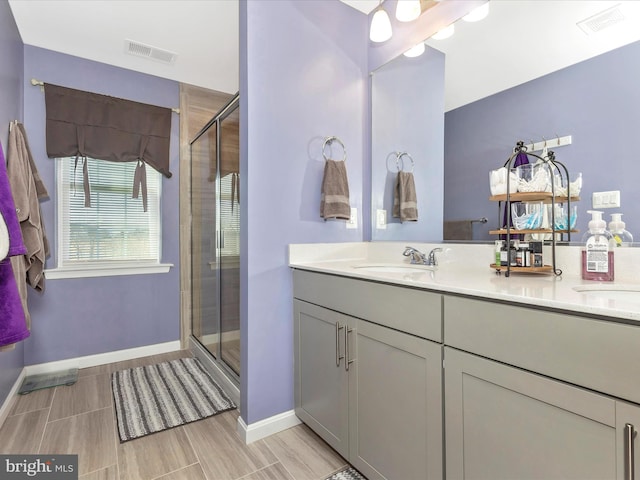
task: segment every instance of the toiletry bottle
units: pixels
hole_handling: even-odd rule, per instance
[[[612,235],[615,242],[615,246],[620,247],[625,247],[630,246],[633,242],[633,237],[631,233],[625,229],[625,222],[623,222],[621,218],[622,214],[620,213],[611,214],[612,220],[608,223],[609,230]]]
[[[494,261],[495,265],[500,266],[501,264],[501,252],[503,243],[500,239],[495,241],[494,256]]]
[[[587,211],[592,214],[592,219],[588,224],[589,229],[583,238],[583,245],[581,254],[582,260],[581,266],[582,274],[582,279],[586,280],[607,281],[614,281],[614,254],[611,246],[613,243],[613,237],[606,229],[606,223],[602,218],[602,212],[598,211]]]

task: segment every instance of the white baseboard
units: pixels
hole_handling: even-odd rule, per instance
[[[238,417],[237,424],[237,432],[247,445],[248,444],[295,426],[303,422],[295,415],[294,410],[291,410],[248,425],[247,426],[241,416]]]
[[[9,414],[15,400],[16,395],[19,389],[22,384],[23,380],[26,375],[25,368],[23,368],[20,373],[13,386],[0,408],[0,426],[1,428]]]
[[[167,353],[180,350],[180,340],[169,342],[98,354],[33,365],[25,366],[26,374],[30,375],[54,372],[72,368],[85,368],[153,355]]]

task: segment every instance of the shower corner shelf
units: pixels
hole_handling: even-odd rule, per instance
[[[552,258],[552,264],[535,267],[522,267],[507,265],[490,264],[490,268],[494,270],[499,274],[504,270],[506,278],[512,273],[539,274],[551,274],[559,276],[563,273],[556,265],[556,235],[561,234],[568,234],[567,240],[570,241],[570,235],[579,231],[577,230],[563,230],[555,228],[555,209],[551,208],[551,228],[547,228],[531,230],[517,230],[510,227],[510,222],[507,222],[507,227],[489,231],[491,235],[504,235],[508,246],[512,236],[527,234],[551,234],[550,242]],[[542,202],[546,204],[566,203],[568,207],[568,220],[570,220],[570,208],[571,202],[576,202],[580,200],[579,196],[555,196],[555,182],[552,181],[551,192],[522,192],[510,193],[509,182],[510,175],[507,175],[507,194],[489,196],[490,201],[498,202],[498,220],[500,224],[501,206],[504,201],[510,219],[512,202]],[[504,164],[509,172],[518,154],[523,153],[541,160],[549,172],[549,177],[554,179],[554,169],[569,185],[569,174],[567,168],[560,162],[556,160],[553,152],[549,151],[545,158],[532,153],[527,153],[524,142],[519,141],[516,145],[514,152]]]

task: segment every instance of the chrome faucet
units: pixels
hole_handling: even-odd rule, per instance
[[[428,255],[426,255],[413,247],[407,246],[404,251],[402,255],[410,257],[410,264],[419,264],[431,266],[437,266],[437,262],[435,253],[443,250],[440,248],[435,248],[430,251]]]
[[[426,264],[427,258],[423,253],[413,247],[407,246],[404,251],[402,255],[410,257],[410,264]]]
[[[442,252],[442,248],[435,248],[430,251],[430,252],[427,259],[427,265],[436,266],[437,266],[437,262],[435,253],[438,252]]]

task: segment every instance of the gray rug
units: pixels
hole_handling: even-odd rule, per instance
[[[327,478],[326,480],[368,480],[353,467],[349,467],[338,472]]]
[[[219,413],[236,408],[235,404],[230,399],[215,382],[196,358],[183,358],[178,360],[113,372],[112,377],[112,387],[115,403],[119,435],[122,442],[213,416]]]

